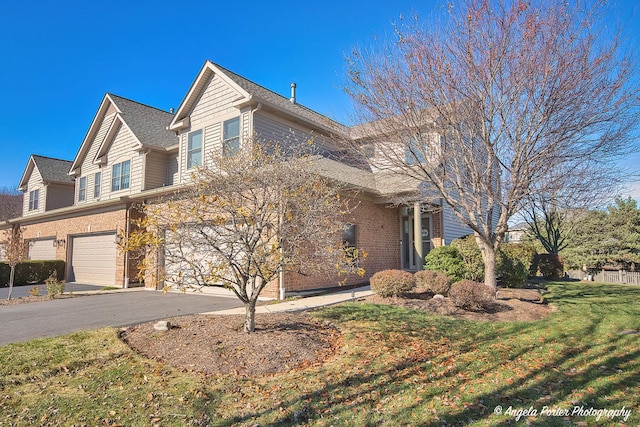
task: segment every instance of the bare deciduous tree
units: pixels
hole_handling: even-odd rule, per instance
[[[215,155],[193,174],[194,185],[174,198],[145,206],[144,217],[139,226],[122,246],[124,250],[134,251],[146,246],[163,247],[165,268],[163,275],[165,285],[179,288],[198,287],[207,284],[221,284],[232,290],[246,306],[245,332],[253,332],[255,328],[255,309],[258,298],[265,286],[284,272],[293,271],[307,275],[326,273],[364,273],[353,260],[359,253],[343,246],[342,234],[345,224],[345,215],[350,210],[348,204],[341,196],[342,187],[313,172],[315,157],[298,153],[289,146],[286,153],[275,147],[266,151],[257,143],[253,149],[242,150],[233,156]]]
[[[579,222],[579,218],[589,210],[605,206],[613,202],[619,193],[627,174],[624,169],[614,169],[597,161],[586,161],[568,171],[559,167],[536,184],[537,190],[533,191],[526,197],[520,214],[529,226],[532,234],[543,246],[548,253],[557,256],[568,244],[568,238]]]
[[[576,2],[536,0],[463,0],[450,7],[441,23],[434,20],[424,25],[418,20],[396,26],[395,38],[370,49],[356,49],[348,59],[349,77],[347,89],[356,105],[360,121],[377,146],[378,166],[425,183],[420,186],[422,199],[441,198],[474,233],[485,263],[485,284],[496,287],[495,265],[496,253],[505,235],[508,219],[522,208],[525,200],[533,194],[552,191],[555,184],[548,177],[558,170],[571,171],[585,161],[597,160],[607,164],[630,150],[631,137],[640,117],[638,83],[632,56],[625,51],[618,36],[604,33],[608,26],[601,24],[601,1],[592,7]],[[540,182],[548,183],[553,188],[544,188]]]
[[[7,187],[3,187],[5,188],[0,188],[0,220],[6,220],[18,217],[22,214],[22,209],[23,197],[21,193],[15,190],[12,190]]]
[[[26,249],[24,240],[22,234],[22,228],[19,226],[14,226],[8,233],[7,240],[3,242],[4,255],[10,267],[9,290],[7,299],[10,300],[12,295],[15,273],[16,266],[24,260]]]

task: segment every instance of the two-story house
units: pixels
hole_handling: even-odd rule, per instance
[[[16,223],[24,226],[25,239],[47,239],[55,249],[55,258],[67,261],[67,281],[128,286],[135,274],[137,264],[116,250],[117,233],[128,233],[138,212],[134,206],[189,185],[191,174],[214,151],[232,155],[244,145],[261,140],[275,141],[313,139],[326,155],[318,159],[318,172],[358,190],[358,206],[347,220],[351,227],[351,243],[363,248],[369,255],[362,265],[367,272],[366,278],[352,277],[349,283],[365,281],[375,272],[391,268],[422,269],[423,257],[432,248],[469,233],[446,208],[430,203],[413,203],[399,206],[393,202],[398,194],[415,189],[415,184],[380,174],[371,163],[346,161],[336,154],[339,148],[335,141],[362,137],[362,129],[349,128],[299,104],[293,84],[291,97],[282,96],[207,60],[174,115],[112,94],[105,95],[74,160],[69,164],[67,173],[73,184],[73,202],[67,206],[45,207],[36,212],[30,212],[27,196],[40,185],[30,161],[21,184],[26,199],[24,216],[5,223],[3,228]],[[265,289],[264,296],[279,297],[308,290],[336,286],[339,279],[331,277],[304,277],[288,274]],[[162,256],[152,257],[159,267],[171,267],[162,265]],[[149,281],[144,285],[154,289],[163,285]]]
[[[54,258],[65,260],[67,264],[66,280],[107,285],[127,286],[130,278],[136,277],[136,266],[128,263],[128,255],[118,253],[116,241],[118,231],[129,230],[131,219],[137,211],[131,208],[135,201],[130,198],[147,190],[173,185],[177,174],[178,140],[174,133],[165,129],[172,120],[172,114],[111,94],[106,93],[73,162],[32,156],[23,175],[20,188],[25,194],[23,217],[10,221],[22,225],[32,259]],[[41,252],[46,246],[46,254]]]

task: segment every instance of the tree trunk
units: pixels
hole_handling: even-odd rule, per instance
[[[7,300],[11,300],[13,287],[14,282],[15,270],[16,266],[14,264],[10,269],[9,289]]]
[[[484,284],[491,287],[495,290],[497,290],[496,265],[496,251],[492,245],[488,244],[483,240],[476,235],[476,240],[480,249],[484,264]]]
[[[252,298],[249,302],[245,304],[246,315],[244,325],[244,332],[250,333],[255,331],[255,317],[256,301]]]

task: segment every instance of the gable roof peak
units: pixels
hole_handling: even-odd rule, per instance
[[[18,188],[24,191],[27,185],[34,168],[37,168],[44,183],[74,184],[73,178],[68,175],[68,173],[73,162],[72,161],[39,155],[33,154],[30,157],[20,182]]]
[[[337,133],[347,134],[346,127],[332,119],[298,103],[293,103],[290,99],[248,79],[210,60],[205,60],[204,64],[183,100],[169,128],[178,131],[189,126],[189,116],[200,96],[206,88],[206,84],[212,75],[218,75],[230,85],[238,91],[242,98],[233,105],[238,107],[252,102],[265,104],[274,109],[291,117],[322,129]]]

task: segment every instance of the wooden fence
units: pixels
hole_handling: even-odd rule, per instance
[[[601,270],[591,278],[593,281],[600,282],[622,284],[627,284],[640,285],[640,272],[632,272],[621,270],[614,271],[610,270]],[[567,275],[571,278],[575,279],[584,280],[586,275],[586,273],[580,270],[567,271]]]

